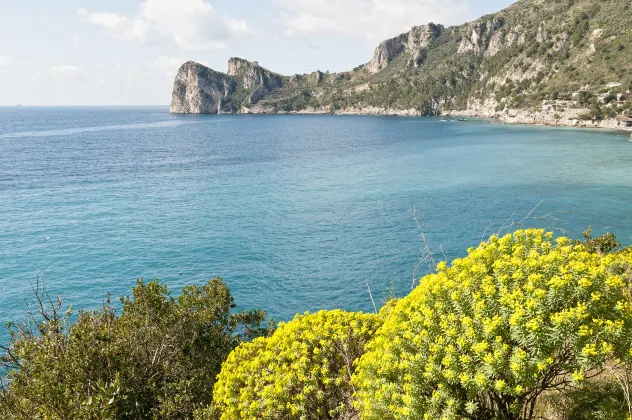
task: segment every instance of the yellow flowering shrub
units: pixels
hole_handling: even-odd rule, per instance
[[[501,237],[494,236],[477,248],[468,250],[467,257],[454,260],[451,266],[440,262],[435,273],[422,278],[418,287],[390,310],[364,355],[358,361],[353,381],[356,391],[356,403],[364,419],[434,419],[489,418],[532,419],[535,402],[542,391],[565,386],[569,380],[581,382],[608,359],[630,357],[632,338],[632,308],[630,302],[629,253],[600,255],[567,238],[553,239],[553,234],[531,228]]]
[[[344,417],[353,414],[351,378],[354,369],[353,362],[363,354],[366,343],[371,339],[381,322],[379,315],[346,312],[334,310],[296,316],[291,322],[281,324],[272,336],[241,345],[233,351],[223,365],[214,389],[214,410],[224,419],[253,419],[258,418],[295,419],[324,419]]]

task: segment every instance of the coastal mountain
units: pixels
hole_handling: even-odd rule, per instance
[[[231,57],[226,73],[221,73],[194,62],[187,62],[181,66],[174,81],[171,113],[320,113],[406,115],[463,115],[496,118],[508,122],[620,128],[632,127],[632,29],[632,2],[628,0],[519,0],[506,9],[460,26],[448,27],[432,23],[414,27],[409,31],[379,44],[369,62],[347,72],[335,73],[316,71],[310,74],[283,76],[261,67],[258,63]]]

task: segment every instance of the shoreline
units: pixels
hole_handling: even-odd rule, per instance
[[[451,111],[441,114],[445,116],[477,118],[489,120],[504,124],[517,125],[549,127],[559,127],[589,129],[613,130],[628,133],[632,136],[632,127],[617,119],[589,120],[583,120],[574,116],[563,116],[553,115],[549,113],[531,112],[519,110],[511,110],[515,112],[507,112],[503,113],[495,112],[491,113],[477,110],[464,110],[462,111]]]
[[[583,120],[577,117],[578,109],[573,114],[565,113],[561,115],[549,112],[531,112],[517,109],[513,109],[502,112],[498,112],[474,108],[472,109],[447,111],[439,113],[433,117],[462,117],[484,120],[494,123],[513,125],[590,129],[611,130],[629,134],[632,140],[632,125],[628,125],[632,120],[627,124],[617,119],[591,120]],[[323,109],[310,108],[296,111],[286,111],[265,107],[255,107],[253,108],[244,108],[238,113],[220,113],[220,115],[338,115],[410,117],[420,117],[427,116],[414,109],[406,110],[374,107],[342,109],[334,111]]]

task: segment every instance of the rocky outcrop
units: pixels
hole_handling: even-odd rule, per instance
[[[592,0],[563,0],[552,2],[541,0],[521,0],[502,11],[456,27],[446,28],[432,24],[412,27],[410,31],[378,44],[370,61],[347,72],[335,73],[317,71],[306,74],[285,77],[261,67],[257,62],[234,57],[229,60],[226,74],[217,72],[193,62],[185,63],[179,70],[174,83],[171,111],[175,113],[350,113],[392,115],[437,115],[447,111],[492,118],[508,122],[539,124],[621,127],[615,120],[628,116],[632,107],[629,97],[632,86],[632,78],[624,67],[632,58],[628,35],[619,28],[632,27],[632,15],[621,12],[629,7],[629,0],[613,0],[602,4],[597,15]],[[555,101],[553,110],[540,106],[549,100]]]
[[[237,78],[241,83],[242,88],[247,91],[251,91],[247,98],[247,105],[251,105],[256,103],[270,93],[284,84],[285,78],[262,67],[256,61],[252,62],[240,58],[234,57],[229,59],[228,66],[228,75]]]
[[[526,42],[526,36],[523,29],[522,25],[517,25],[509,30],[505,38],[505,42],[507,46],[511,46],[515,44],[522,45]]]
[[[313,82],[315,85],[320,83],[321,82],[322,82],[324,75],[321,71],[318,70],[313,73],[312,72],[311,78]]]
[[[405,51],[406,46],[408,39],[408,34],[402,34],[397,37],[384,41],[378,45],[374,52],[373,58],[367,63],[366,67],[369,73],[376,73],[387,67],[391,62]]]
[[[187,62],[181,66],[175,78],[170,109],[170,113],[181,114],[212,114],[239,111],[242,105],[253,105],[272,92],[285,84],[285,78],[261,67],[257,63],[238,58],[231,58],[228,63],[228,70],[226,74],[217,72],[202,65],[191,61]],[[244,91],[246,100],[244,104],[235,104],[231,103],[234,93]]]
[[[175,78],[170,109],[171,113],[215,114],[221,111],[224,101],[232,92],[232,81],[229,76],[215,71],[193,61],[190,61],[183,64],[178,71]]]
[[[270,91],[283,85],[283,77],[277,74],[263,68],[256,61],[252,62],[240,58],[234,57],[229,59],[228,66],[228,75],[239,78],[242,80],[244,88],[248,90],[258,87],[262,87],[267,90]]]
[[[510,124],[575,127],[580,128],[603,128],[607,129],[632,131],[632,126],[627,126],[627,121],[617,118],[608,118],[600,120],[588,120],[581,118],[581,114],[585,113],[586,110],[576,109],[565,109],[562,111],[551,105],[543,105],[537,110],[530,110],[510,108],[505,108],[498,111],[498,103],[493,100],[483,101],[476,100],[469,102],[466,110],[444,112],[444,115],[451,116],[461,116],[491,119]]]
[[[228,65],[227,74],[230,76],[235,76],[239,73],[242,68],[258,66],[258,62],[251,62],[247,60],[236,57],[229,58]]]
[[[409,64],[416,68],[420,66],[426,55],[427,50],[430,48],[431,44],[441,33],[443,29],[443,26],[431,23],[421,26],[413,27],[408,34],[408,42],[406,48],[407,52],[411,57]]]
[[[493,19],[487,20],[480,20],[463,25],[460,29],[462,36],[457,52],[460,54],[468,53],[481,54],[488,56],[493,56],[499,52],[503,45],[503,38],[500,30],[504,23],[501,18],[495,17]]]
[[[500,52],[503,47],[503,35],[501,31],[496,31],[491,37],[487,48],[484,54],[485,57],[490,57],[495,56],[499,52]]]
[[[373,74],[378,72],[387,67],[391,62],[404,53],[409,55],[408,64],[417,67],[421,64],[427,50],[434,39],[439,36],[443,28],[442,26],[431,23],[430,24],[414,27],[408,32],[380,43],[374,52],[372,60],[366,64],[366,69]]]
[[[549,36],[546,25],[543,21],[538,28],[538,31],[536,37],[536,42],[541,43],[547,42],[549,38]]]

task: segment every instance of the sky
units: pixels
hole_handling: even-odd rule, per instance
[[[228,58],[235,56],[252,60],[269,69],[287,75],[312,72],[316,70],[337,72],[351,69],[370,60],[374,48],[383,40],[409,30],[412,26],[433,22],[448,26],[460,24],[507,7],[514,0],[54,0],[0,0],[0,105],[166,105],[170,102],[173,79],[180,65],[187,60],[197,61],[219,71],[226,72]]]

